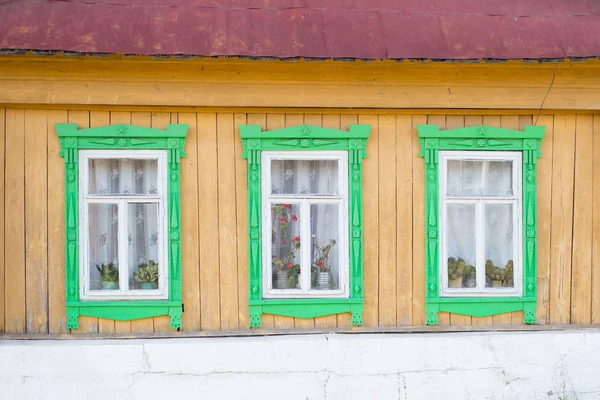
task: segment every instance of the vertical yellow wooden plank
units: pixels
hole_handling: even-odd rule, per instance
[[[65,280],[65,220],[64,213],[65,207],[64,184],[64,160],[59,154],[61,149],[55,126],[56,123],[66,123],[68,119],[67,111],[61,110],[53,110],[48,112],[48,132],[47,136],[48,146],[48,222],[47,226],[48,242],[47,264],[48,268],[48,317],[50,334],[66,333]]]
[[[4,234],[5,224],[5,209],[4,205],[5,197],[5,131],[5,109],[0,107],[0,333],[5,332],[4,323],[5,300],[4,257],[4,242],[5,238]]]
[[[427,124],[435,124],[439,125],[440,130],[446,129],[446,115],[427,115]],[[440,312],[438,315],[438,325],[450,325],[451,322],[450,318],[450,314],[445,312]],[[425,229],[425,225],[422,225],[421,229]],[[423,268],[425,267],[423,263]]]
[[[26,301],[27,333],[48,333],[48,297],[47,274],[47,132],[47,115],[45,110],[25,110],[25,221],[26,287]]]
[[[10,333],[26,333],[25,306],[25,206],[25,114],[23,109],[6,109],[6,122],[5,193],[5,256],[4,260],[5,270],[5,332]]]
[[[425,238],[424,234],[425,228],[425,193],[424,162],[422,158],[418,156],[420,149],[418,138],[417,124],[423,124],[427,123],[427,116],[423,115],[412,115],[411,121],[412,131],[412,186],[413,198],[412,202],[413,218],[412,229],[413,243],[412,264],[413,268],[412,273],[412,290],[413,294],[412,303],[412,324],[418,326],[425,325],[426,321],[425,314]]]
[[[236,202],[237,236],[237,270],[238,292],[238,325],[239,329],[247,329],[249,326],[249,319],[248,298],[249,294],[248,267],[248,190],[247,165],[246,160],[242,159],[243,148],[240,133],[239,126],[247,123],[247,115],[243,113],[236,113],[234,116],[234,146],[235,180],[236,184],[235,191]]]
[[[461,115],[446,115],[446,129],[450,129],[461,128],[465,126],[465,117]],[[450,320],[452,325],[472,325],[472,317],[458,314],[452,314]]]
[[[354,114],[346,114],[340,116],[339,121],[339,129],[348,131],[350,129],[350,125],[359,123],[358,120],[358,115]],[[343,313],[337,315],[337,327],[351,327],[351,313]],[[368,158],[365,162],[369,162]],[[336,120],[330,122],[334,123]],[[325,119],[328,116],[324,116]],[[364,193],[363,198],[364,200]]]
[[[315,126],[322,126],[322,115],[318,114],[311,114],[305,115],[297,114],[295,117],[291,114],[286,114],[286,126],[288,127],[304,123]],[[305,319],[299,318],[295,318],[295,328],[315,328],[315,318],[309,318]]]
[[[591,320],[591,307],[592,289],[591,284],[592,276],[591,272],[592,262],[592,240],[593,218],[590,218],[593,214],[593,115],[576,115],[575,178],[573,229],[572,282],[571,322],[575,324],[589,324]]]
[[[600,207],[596,206],[600,203],[600,115],[594,115],[593,138],[593,197],[592,201],[594,205],[592,217],[593,221],[592,254],[593,259],[592,276],[591,322],[595,324],[600,323]]]
[[[413,268],[412,259],[413,239],[412,235],[413,215],[413,195],[412,185],[413,155],[412,143],[413,139],[412,120],[410,115],[396,115],[396,144],[395,148],[396,162],[396,210],[397,214],[396,223],[396,235],[397,239],[396,248],[396,313],[397,325],[412,325],[412,278]]]
[[[465,119],[464,124],[465,127],[478,126],[484,124],[482,115],[467,115],[463,118]],[[480,317],[471,317],[471,325],[487,325],[487,324],[491,325],[493,321],[492,317],[478,318]],[[453,318],[453,324],[454,322],[454,316]]]
[[[552,195],[551,260],[550,299],[550,323],[556,323],[563,324],[570,323],[571,289],[571,277],[573,213],[573,194],[575,131],[575,115],[556,115],[554,119],[554,141]]]
[[[396,326],[397,278],[397,240],[396,221],[397,217],[396,178],[396,120],[395,115],[380,115],[378,123],[378,219],[379,223],[378,242],[379,264],[378,273],[378,326]]]
[[[378,326],[379,320],[379,236],[379,115],[358,115],[359,124],[371,124],[371,133],[367,145],[368,158],[363,162],[363,203],[364,255],[364,295],[365,299],[363,319],[365,326]]]
[[[197,115],[198,133],[197,147],[198,155],[198,195],[199,222],[200,300],[201,326],[202,330],[220,330],[221,315],[220,306],[219,259],[219,224],[218,215],[217,140],[216,113],[200,113]]]
[[[182,301],[184,305],[184,311],[182,317],[182,326],[184,331],[200,331],[200,294],[199,245],[199,228],[198,219],[199,215],[198,200],[199,195],[198,188],[198,134],[196,113],[180,113],[178,122],[189,126],[186,139],[185,149],[186,157],[181,160],[181,219],[182,241]]]
[[[217,114],[217,136],[218,188],[219,244],[221,319],[221,330],[233,330],[238,329],[238,314],[237,235],[236,225],[235,168],[234,127],[233,114]]]
[[[327,316],[315,318],[314,324],[316,328],[333,328],[337,326],[337,320],[338,316],[334,315],[330,315],[332,316]],[[327,114],[322,116],[322,126],[327,128],[340,129],[340,115],[331,114]],[[305,120],[309,121],[311,117],[307,115]],[[350,326],[350,317],[348,319],[348,323],[345,325]],[[348,317],[351,315],[346,313]]]
[[[537,271],[537,296],[536,319],[538,324],[547,324],[549,320],[550,285],[551,223],[553,151],[554,123],[554,119],[553,115],[541,115],[537,121],[537,125],[546,127],[544,136],[541,147],[542,157],[538,159],[537,163],[537,263],[536,267]]]
[[[267,130],[271,130],[278,129],[286,127],[286,117],[289,117],[284,114],[267,114],[266,127]],[[294,328],[294,318],[290,317],[274,315],[273,318],[274,328],[281,328],[285,329]],[[290,119],[290,126],[301,124],[303,123],[303,115],[289,115]]]
[[[131,124],[131,112],[125,111],[110,111],[110,125],[119,124]],[[131,321],[115,321],[115,333],[131,333]]]
[[[266,114],[247,114],[247,124],[253,124],[260,125],[263,131],[267,129],[267,118]],[[274,327],[274,316],[270,314],[262,314],[261,319],[261,323],[263,328],[269,329]],[[246,163],[246,169],[247,167],[247,161]]]
[[[131,333],[150,333],[154,331],[154,318],[145,318],[131,321]],[[149,127],[151,126],[151,112],[131,112],[131,124],[140,126]]]

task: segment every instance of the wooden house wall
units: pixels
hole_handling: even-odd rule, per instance
[[[600,115],[566,113],[533,115],[491,111],[485,115],[434,112],[428,115],[406,111],[379,110],[360,115],[328,113],[318,114],[285,113],[274,108],[268,113],[183,112],[115,111],[0,108],[0,309],[0,333],[65,333],[64,221],[64,169],[54,126],[57,122],[77,123],[80,128],[126,123],[163,128],[169,123],[186,123],[190,126],[186,147],[187,157],[182,160],[182,218],[184,330],[236,330],[248,327],[247,300],[247,201],[246,160],[241,158],[242,148],[237,127],[241,124],[260,124],[266,130],[305,123],[343,129],[356,122],[373,125],[364,167],[365,285],[365,326],[423,325],[425,320],[424,303],[424,193],[423,160],[418,157],[417,123],[438,123],[442,129],[484,124],[515,129],[534,123],[547,126],[539,164],[538,187],[538,296],[537,319],[540,324],[575,324],[600,323],[600,141]],[[81,332],[106,333],[167,332],[167,316],[126,322],[80,317]],[[262,318],[264,328],[349,327],[350,316],[345,314],[305,320],[267,315]],[[465,325],[522,324],[521,312],[484,318],[440,314],[440,324]]]

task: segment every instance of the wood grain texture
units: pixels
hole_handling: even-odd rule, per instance
[[[600,323],[600,207],[596,206],[600,203],[600,116],[595,114],[593,124],[593,186],[592,201],[594,205],[592,212],[593,227],[592,238],[592,288],[591,311],[591,322],[595,324]]]
[[[48,209],[47,231],[48,239],[47,264],[48,268],[48,325],[50,334],[66,333],[65,280],[65,202],[64,159],[59,155],[60,149],[60,143],[56,131],[55,124],[68,122],[68,111],[58,110],[48,110],[48,129],[47,133],[48,151],[48,195],[47,199]]]
[[[25,110],[25,234],[26,256],[26,303],[27,333],[48,333],[48,287],[47,254],[47,222],[48,212],[47,193],[48,187],[47,164],[47,112],[43,110]]]
[[[200,295],[201,329],[206,330],[220,330],[220,308],[219,259],[219,244],[218,205],[217,150],[216,145],[217,141],[216,114],[212,113],[201,113],[197,115],[198,129],[198,139],[197,143],[198,155],[198,177],[199,241]]]
[[[396,296],[396,325],[412,325],[413,267],[412,251],[413,247],[413,187],[412,183],[413,175],[413,136],[411,116],[399,115],[396,118],[395,142],[396,164],[396,194],[395,198],[396,214],[396,278],[395,286]]]
[[[571,273],[572,251],[573,216],[574,155],[575,151],[575,116],[558,116],[554,117],[554,139],[552,197],[551,257],[550,304],[550,323],[571,323],[570,311],[571,305]]]
[[[417,125],[427,123],[427,115],[413,115],[411,124],[412,126],[412,169],[413,173],[412,190],[412,213],[413,217],[412,234],[413,237],[412,268],[412,325],[425,325],[425,284],[425,210],[424,206],[425,202],[425,193],[424,160],[418,156],[420,148],[418,137]]]
[[[592,280],[592,253],[593,207],[593,115],[577,115],[576,120],[575,157],[574,198],[572,268],[571,321],[575,324],[589,324],[591,320]]]
[[[536,315],[537,323],[546,325],[549,321],[550,286],[551,240],[552,190],[553,160],[554,124],[554,117],[542,115],[538,119],[537,124],[546,127],[545,134],[541,147],[542,157],[538,159],[537,170],[537,239],[537,310]]]
[[[358,115],[359,124],[371,124],[371,132],[367,144],[367,151],[368,157],[363,164],[363,206],[364,252],[364,308],[363,321],[366,326],[378,326],[379,322],[379,272],[379,191],[378,187],[379,171],[379,117],[370,115]]]
[[[221,316],[221,329],[228,330],[238,329],[238,302],[237,243],[235,181],[235,172],[234,125],[233,114],[217,114],[217,150],[218,172],[218,210],[219,238],[219,273]]]
[[[196,113],[180,113],[179,118],[179,123],[188,124],[189,128],[187,134],[185,148],[186,157],[181,159],[181,221],[182,243],[182,302],[184,306],[184,311],[182,315],[182,330],[189,331],[197,331],[201,329],[200,316],[200,296],[199,237],[198,162],[198,131]]]
[[[6,109],[6,119],[5,196],[5,206],[7,211],[5,215],[5,299],[5,333],[26,333],[25,272],[25,162],[25,113],[23,109]]]

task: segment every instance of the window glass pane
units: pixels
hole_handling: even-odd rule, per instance
[[[512,196],[513,192],[512,167],[513,169],[512,161],[492,161],[470,160],[448,160],[447,183],[447,194],[450,196]]]
[[[279,204],[272,204],[271,208],[272,228],[272,246],[271,253],[272,265],[272,287],[275,289],[300,289],[300,277],[301,252],[300,233],[300,217],[298,204],[289,204],[281,203]]]
[[[118,256],[118,204],[88,204],[89,228],[89,274],[90,280],[89,284],[90,290],[114,290],[119,289]]]
[[[157,182],[158,160],[120,159],[89,159],[89,194],[100,195],[158,195]]]
[[[322,290],[340,289],[339,274],[339,209],[337,204],[313,204],[310,206],[311,218],[311,238],[312,242],[311,261],[311,289]]]
[[[513,252],[513,204],[485,204],[485,232],[486,248],[485,253],[486,287],[490,288],[507,287],[514,287]]]
[[[158,203],[130,203],[127,209],[128,226],[127,239],[128,243],[129,289],[157,289],[159,280],[159,260]]]
[[[305,194],[328,195],[338,195],[338,164],[337,160],[272,160],[271,169],[271,194]]]
[[[447,204],[447,223],[448,283],[448,288],[474,288],[476,285],[476,273],[475,269],[476,261],[476,204]]]

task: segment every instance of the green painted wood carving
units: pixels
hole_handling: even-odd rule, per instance
[[[169,124],[165,130],[122,124],[86,129],[78,129],[76,124],[56,124],[57,133],[60,140],[61,148],[60,154],[65,159],[66,229],[66,299],[67,327],[72,330],[79,327],[78,319],[80,315],[120,320],[130,320],[165,315],[170,315],[170,328],[181,329],[182,300],[181,269],[180,180],[180,158],[185,156],[184,149],[188,124]],[[85,301],[80,299],[79,264],[79,220],[78,216],[79,204],[79,175],[78,152],[82,149],[136,150],[140,149],[167,150],[167,169],[168,227],[169,293],[168,300],[91,300]]]
[[[417,125],[421,150],[419,154],[425,161],[425,225],[426,271],[426,322],[430,325],[438,324],[438,312],[447,312],[479,317],[524,310],[524,323],[531,324],[536,322],[535,312],[536,308],[536,241],[537,237],[536,220],[536,170],[537,158],[541,156],[540,147],[545,130],[544,126],[528,126],[522,131],[486,126],[478,126],[441,131],[438,125]],[[439,214],[439,179],[438,154],[440,150],[481,151],[522,151],[522,197],[523,201],[522,224],[523,294],[519,297],[440,297],[439,271],[440,245],[441,240]]]
[[[370,131],[370,125],[351,125],[348,131],[304,125],[262,132],[260,125],[241,125],[240,131],[244,149],[243,158],[248,159],[249,279],[249,301],[250,327],[261,327],[261,314],[271,314],[302,318],[310,318],[348,312],[352,313],[352,325],[359,325],[363,323],[362,317],[364,304],[363,263],[362,174],[362,161],[366,156],[366,146]],[[261,151],[343,150],[348,152],[348,156],[349,256],[349,298],[264,299],[262,291],[261,240]]]

